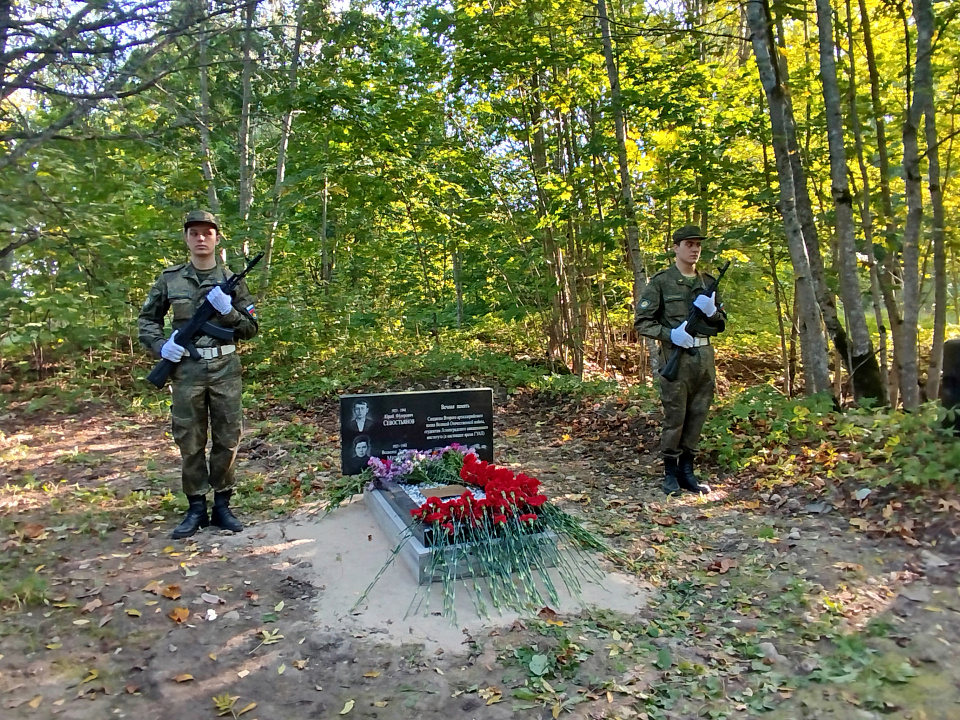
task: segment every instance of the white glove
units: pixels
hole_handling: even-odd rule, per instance
[[[161,357],[172,362],[176,363],[180,362],[186,351],[184,347],[176,343],[175,339],[178,331],[174,331],[168,340],[164,344],[161,349]]]
[[[684,321],[681,325],[671,331],[671,340],[674,345],[684,348],[690,348],[694,346],[694,337],[688,333],[686,329],[687,325],[687,321]]]
[[[703,294],[696,297],[694,301],[694,305],[701,310],[706,317],[710,318],[717,314],[716,296],[715,292],[708,296]]]
[[[220,315],[226,315],[233,309],[232,300],[230,296],[225,293],[219,286],[215,286],[206,296],[207,299]]]

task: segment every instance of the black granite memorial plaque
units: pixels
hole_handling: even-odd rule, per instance
[[[456,443],[475,448],[480,459],[493,461],[493,403],[492,390],[488,388],[465,389],[349,395],[340,397],[341,467],[343,475],[357,474],[365,468],[370,456],[393,459],[402,450],[434,450]]]

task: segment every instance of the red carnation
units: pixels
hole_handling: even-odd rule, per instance
[[[526,498],[526,503],[533,507],[539,507],[546,503],[548,499],[545,495],[534,495]]]
[[[434,523],[439,522],[445,519],[445,515],[440,512],[434,512],[427,515],[424,520],[429,523]]]
[[[537,514],[532,513],[528,513],[526,514],[520,515],[519,520],[521,522],[527,522],[534,523],[538,518]]]

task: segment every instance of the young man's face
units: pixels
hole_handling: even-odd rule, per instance
[[[212,225],[208,223],[195,223],[188,226],[185,230],[185,241],[192,257],[203,259],[209,258],[214,255],[218,239],[217,229]]]
[[[355,407],[354,411],[355,417],[359,418],[363,418],[367,415],[368,411],[368,405],[365,403],[358,403]]]
[[[701,239],[697,238],[688,238],[673,246],[677,257],[682,262],[690,264],[695,264],[699,259],[701,252]]]

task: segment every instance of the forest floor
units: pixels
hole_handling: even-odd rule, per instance
[[[64,414],[11,399],[0,416],[0,712],[3,718],[262,718],[450,718],[564,717],[585,718],[895,718],[955,720],[960,717],[960,506],[955,495],[929,498],[933,510],[888,531],[864,512],[917,506],[894,496],[875,506],[834,480],[796,486],[752,471],[726,476],[708,468],[710,496],[667,499],[659,490],[656,408],[638,401],[561,398],[519,392],[496,407],[496,460],[540,477],[548,494],[632,559],[632,569],[649,594],[633,613],[590,609],[568,616],[545,609],[503,626],[493,621],[450,646],[385,642],[381,636],[325,623],[325,598],[334,588],[311,584],[308,563],[295,562],[283,540],[294,526],[335,521],[320,512],[318,489],[338,475],[337,407],[330,401],[295,410],[276,406],[251,412],[240,455],[238,505],[248,528],[236,537],[205,530],[187,541],[170,541],[169,533],[180,513],[178,458],[164,418],[100,405]]]

